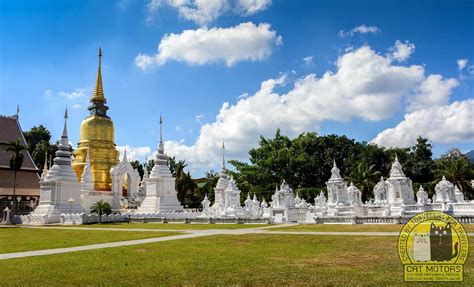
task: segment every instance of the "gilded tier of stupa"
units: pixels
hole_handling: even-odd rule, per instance
[[[110,191],[112,188],[110,173],[110,169],[119,162],[119,153],[116,149],[114,138],[114,125],[107,113],[106,99],[103,90],[101,72],[101,61],[102,53],[99,47],[98,56],[98,68],[97,77],[93,94],[90,100],[91,105],[88,108],[91,114],[82,121],[80,129],[80,138],[77,148],[74,152],[74,159],[72,166],[80,182],[87,155],[87,150],[89,150],[90,166],[94,184],[95,191]]]

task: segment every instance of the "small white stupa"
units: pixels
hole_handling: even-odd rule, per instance
[[[40,201],[34,212],[30,214],[30,223],[35,224],[40,224],[59,223],[61,213],[79,213],[84,212],[81,202],[81,185],[77,180],[76,175],[73,170],[71,165],[72,155],[70,149],[69,141],[67,131],[67,108],[64,117],[64,127],[60,142],[54,159],[54,163],[43,180],[40,183],[41,188],[40,193]]]
[[[218,181],[215,188],[214,189],[215,198],[213,208],[214,209],[218,208],[219,204],[219,202],[223,201],[225,206],[225,194],[224,196],[225,191],[228,186],[229,182],[228,176],[228,172],[225,166],[225,145],[226,144],[222,143],[222,166]]]
[[[395,160],[392,165],[389,178],[386,180],[387,186],[387,197],[388,201],[392,206],[396,206],[402,204],[407,205],[416,203],[414,199],[414,192],[412,188],[412,180],[405,176],[403,171],[397,155],[395,155]]]
[[[172,175],[167,163],[168,158],[165,154],[162,133],[162,128],[163,122],[160,115],[160,141],[158,151],[156,158],[155,164],[148,179],[145,179],[146,189],[146,196],[141,206],[137,209],[137,213],[165,213],[169,212],[182,211],[183,209],[177,198],[177,193],[175,187],[175,179]]]
[[[340,175],[340,171],[337,166],[335,161],[334,159],[333,166],[331,170],[331,177],[326,183],[328,194],[328,199],[327,204],[331,206],[338,205],[348,205],[347,184]]]

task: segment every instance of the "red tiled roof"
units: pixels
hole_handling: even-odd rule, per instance
[[[20,124],[16,116],[10,117],[0,116],[0,168],[9,168],[9,163],[11,156],[11,154],[4,151],[5,144],[20,138],[20,142],[24,145],[27,145],[26,141],[23,135]],[[32,170],[37,171],[38,169],[35,164],[27,150],[23,152],[24,158],[22,166],[22,170]]]

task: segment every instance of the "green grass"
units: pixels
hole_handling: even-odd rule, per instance
[[[0,228],[0,253],[8,253],[26,251],[47,249],[68,247],[92,244],[110,242],[150,238],[166,236],[180,234],[176,232],[121,232],[117,231],[87,230],[70,230],[48,229],[22,228]]]
[[[159,223],[113,223],[109,224],[98,224],[84,225],[72,226],[70,227],[93,228],[113,228],[136,229],[155,229],[178,230],[197,230],[220,229],[236,229],[253,228],[271,226],[266,224],[187,224],[165,223],[167,224]],[[68,226],[60,225],[60,227],[66,227]]]
[[[267,229],[270,231],[289,231],[312,232],[321,232],[325,231],[334,232],[398,232],[402,230],[403,225],[399,224],[363,224],[359,225],[333,224],[314,224],[310,225],[298,225],[286,227],[279,227]],[[474,231],[474,224],[467,224],[463,226],[465,227],[466,231],[470,232]]]
[[[89,251],[9,260],[3,261],[0,270],[0,278],[9,278],[1,281],[3,286],[62,286],[66,285],[87,286],[138,286],[179,285],[271,285],[275,286],[288,285],[330,285],[334,286],[361,285],[381,286],[392,285],[403,285],[403,270],[397,255],[397,237],[362,237],[253,234],[251,235],[222,235]],[[474,285],[474,266],[471,255],[465,267],[465,285]],[[431,286],[441,286],[438,283]],[[469,244],[474,244],[472,239]]]

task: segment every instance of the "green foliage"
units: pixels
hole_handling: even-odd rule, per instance
[[[11,168],[14,172],[13,191],[13,198],[15,198],[16,192],[17,175],[17,171],[21,169],[23,162],[24,157],[23,152],[28,148],[20,142],[20,138],[17,138],[17,139],[6,144],[4,148],[4,152],[11,153],[11,156],[9,162],[10,170]],[[15,210],[15,201],[13,201],[12,209]]]
[[[369,165],[366,161],[362,161],[358,163],[358,164],[356,169],[352,170],[349,176],[349,180],[356,186],[361,190],[362,200],[364,203],[367,199],[372,197],[372,190],[375,185],[379,180],[381,173],[375,169],[375,165]]]
[[[439,181],[445,175],[446,179],[452,182],[469,198],[473,198],[473,191],[471,186],[470,181],[474,176],[472,165],[465,156],[461,154],[457,155],[451,151],[446,154],[436,161],[436,181]]]
[[[102,215],[104,214],[108,215],[112,213],[112,209],[109,203],[102,200],[100,200],[92,205],[90,209],[90,213],[96,214],[99,215],[99,223],[102,223]]]
[[[141,179],[143,179],[144,173],[144,164],[142,164],[137,160],[133,160],[135,161],[131,161],[130,164],[131,164],[133,168],[137,170]]]
[[[46,154],[48,155],[48,161],[54,159],[57,149],[57,144],[50,144],[51,135],[50,131],[42,125],[38,125],[40,126],[35,126],[28,131],[24,132],[24,135],[27,142],[29,152],[32,157],[35,164],[39,169],[41,174],[45,162]]]

